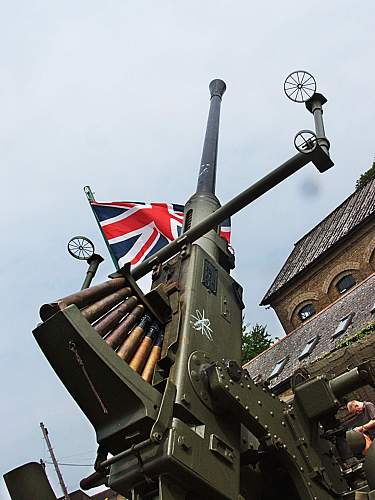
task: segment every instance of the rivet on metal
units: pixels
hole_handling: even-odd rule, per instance
[[[161,441],[162,437],[162,435],[158,432],[154,432],[153,435],[152,435],[156,442],[157,441]]]
[[[183,446],[185,441],[184,436],[182,435],[178,437],[177,441],[179,446]]]

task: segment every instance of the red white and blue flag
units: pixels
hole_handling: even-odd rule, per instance
[[[120,202],[101,202],[93,200],[89,200],[104,237],[111,252],[120,267],[129,261],[133,266],[148,258],[181,234],[184,216],[184,206],[170,203]],[[230,243],[230,219],[220,225],[220,235]]]

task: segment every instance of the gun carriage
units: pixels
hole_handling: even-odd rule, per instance
[[[53,303],[42,305],[40,312],[42,322],[34,331],[35,338],[55,371],[95,429],[99,447],[94,473],[80,482],[84,490],[103,483],[131,499],[194,500],[212,499],[275,500],[280,498],[318,500],[373,498],[364,484],[355,483],[343,470],[343,455],[338,444],[342,435],[334,416],[344,395],[365,384],[375,384],[370,362],[332,380],[322,376],[303,381],[296,387],[293,401],[288,404],[282,402],[263,384],[256,384],[240,366],[243,300],[241,287],[229,274],[235,262],[226,242],[218,235],[218,225],[307,164],[313,163],[321,173],[333,166],[323,125],[322,108],[327,99],[316,92],[315,81],[308,73],[298,72],[289,76],[284,87],[287,95],[297,102],[304,102],[314,117],[315,131],[300,131],[294,141],[299,152],[222,207],[215,194],[217,153],[220,107],[226,87],[222,80],[214,80],[210,85],[210,109],[196,191],[186,203],[183,232],[181,236],[133,269],[127,266],[112,274],[107,282],[83,290]],[[144,294],[135,282],[151,270],[152,274],[151,292]],[[369,477],[370,490],[375,488],[374,479]]]

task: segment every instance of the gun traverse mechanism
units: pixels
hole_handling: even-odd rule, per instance
[[[296,387],[294,399],[290,404],[282,403],[266,386],[255,383],[240,366],[243,300],[241,287],[229,274],[235,262],[226,242],[218,234],[218,225],[310,162],[322,172],[333,166],[322,120],[322,105],[326,101],[309,83],[308,77],[299,75],[296,91],[286,85],[286,92],[306,103],[306,107],[314,114],[316,133],[301,130],[295,140],[298,153],[221,207],[215,193],[215,186],[220,109],[226,86],[222,80],[213,80],[210,85],[210,108],[196,191],[186,203],[183,234],[133,270],[127,266],[114,273],[106,283],[89,288],[41,308],[42,323],[34,331],[35,338],[55,371],[94,427],[99,447],[94,473],[80,482],[84,490],[104,483],[120,494],[132,499],[193,500],[213,499],[274,500],[281,498],[319,500],[354,499],[354,492],[343,473],[336,447],[327,437],[342,397],[356,387],[374,382],[371,366],[365,365],[331,381],[323,377],[308,380]],[[136,280],[152,270],[152,289],[146,295],[137,287]]]

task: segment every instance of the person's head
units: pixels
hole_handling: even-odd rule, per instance
[[[350,413],[357,414],[362,412],[364,408],[364,403],[356,400],[352,400],[347,403],[347,408]]]

